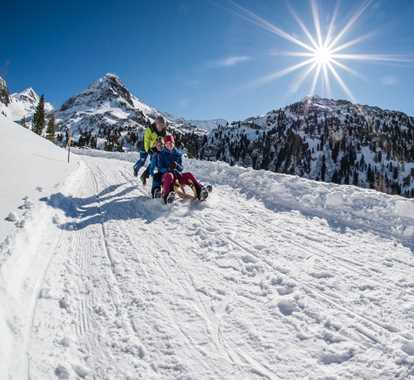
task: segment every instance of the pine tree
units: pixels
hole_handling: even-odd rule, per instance
[[[49,118],[47,126],[46,134],[46,138],[52,142],[55,142],[55,134],[56,130],[55,119],[54,114],[52,113]]]
[[[29,126],[26,121],[26,119],[24,116],[21,121],[21,125],[25,128],[29,128]]]
[[[40,98],[38,105],[37,105],[35,113],[33,117],[33,130],[36,134],[41,135],[45,126],[45,118],[44,101],[44,97],[43,94]]]
[[[321,180],[324,181],[325,181],[326,167],[326,159],[324,154],[322,157],[321,174]]]
[[[2,103],[6,105],[6,106],[10,103],[10,99],[8,90],[7,85],[5,80],[0,77],[0,103]]]

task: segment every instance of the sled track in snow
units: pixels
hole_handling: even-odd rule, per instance
[[[192,378],[203,379],[279,379],[334,374],[338,377],[363,373],[372,378],[385,379],[391,374],[403,378],[412,370],[409,364],[397,365],[400,345],[407,340],[405,331],[410,331],[410,317],[397,307],[399,296],[408,304],[414,300],[409,284],[400,280],[409,279],[412,262],[385,255],[392,242],[382,238],[372,239],[368,233],[342,233],[296,212],[273,212],[255,199],[247,199],[226,186],[218,186],[205,204],[180,201],[167,207],[150,198],[129,172],[131,165],[119,161],[84,158],[89,169],[75,202],[78,215],[69,219],[62,243],[56,245],[56,260],[50,263],[46,277],[67,296],[70,312],[62,312],[61,321],[54,322],[56,331],[40,323],[38,331],[33,331],[33,340],[39,347],[46,343],[49,335],[73,332],[74,347],[83,349],[75,356],[62,347],[61,355],[68,360],[67,369],[79,362],[91,370],[86,379],[119,379],[128,377],[155,380]],[[34,356],[34,376],[52,373],[57,364],[53,359],[40,366],[41,355]],[[42,318],[47,311],[46,303],[34,319]],[[395,261],[393,270],[386,264]]]

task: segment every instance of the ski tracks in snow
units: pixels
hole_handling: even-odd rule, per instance
[[[236,379],[410,378],[414,370],[414,357],[400,348],[413,340],[414,290],[412,275],[414,260],[410,251],[399,243],[368,232],[332,228],[324,219],[306,217],[296,211],[274,212],[253,198],[249,199],[228,186],[218,186],[204,204],[185,201],[166,207],[148,197],[147,193],[130,174],[130,164],[121,161],[84,157],[88,169],[75,196],[63,195],[61,203],[57,205],[67,216],[59,231],[50,231],[50,238],[62,234],[43,286],[33,323],[30,350],[30,376],[31,380],[62,378],[111,379]]]

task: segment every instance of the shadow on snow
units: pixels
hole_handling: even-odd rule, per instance
[[[83,198],[68,196],[61,193],[55,193],[48,197],[39,199],[44,202],[49,206],[63,211],[65,216],[76,220],[59,225],[59,228],[66,230],[74,230],[83,229],[91,225],[103,223],[112,220],[121,220],[142,219],[147,223],[151,223],[159,217],[168,213],[171,208],[162,205],[160,201],[152,199],[145,195],[133,196],[128,196],[132,191],[136,190],[136,186],[130,186],[119,191],[119,188],[126,184],[119,184],[109,186],[98,194]]]

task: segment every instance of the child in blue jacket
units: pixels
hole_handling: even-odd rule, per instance
[[[199,200],[203,200],[207,198],[208,192],[206,188],[196,179],[192,173],[188,172],[183,173],[182,158],[182,154],[179,150],[175,148],[175,141],[173,135],[168,135],[164,137],[165,147],[158,154],[156,158],[156,166],[161,176],[162,189],[162,193],[161,195],[165,203],[172,203],[175,197],[174,188],[174,183],[178,180],[179,184],[183,186],[186,185],[194,185],[196,195]]]

